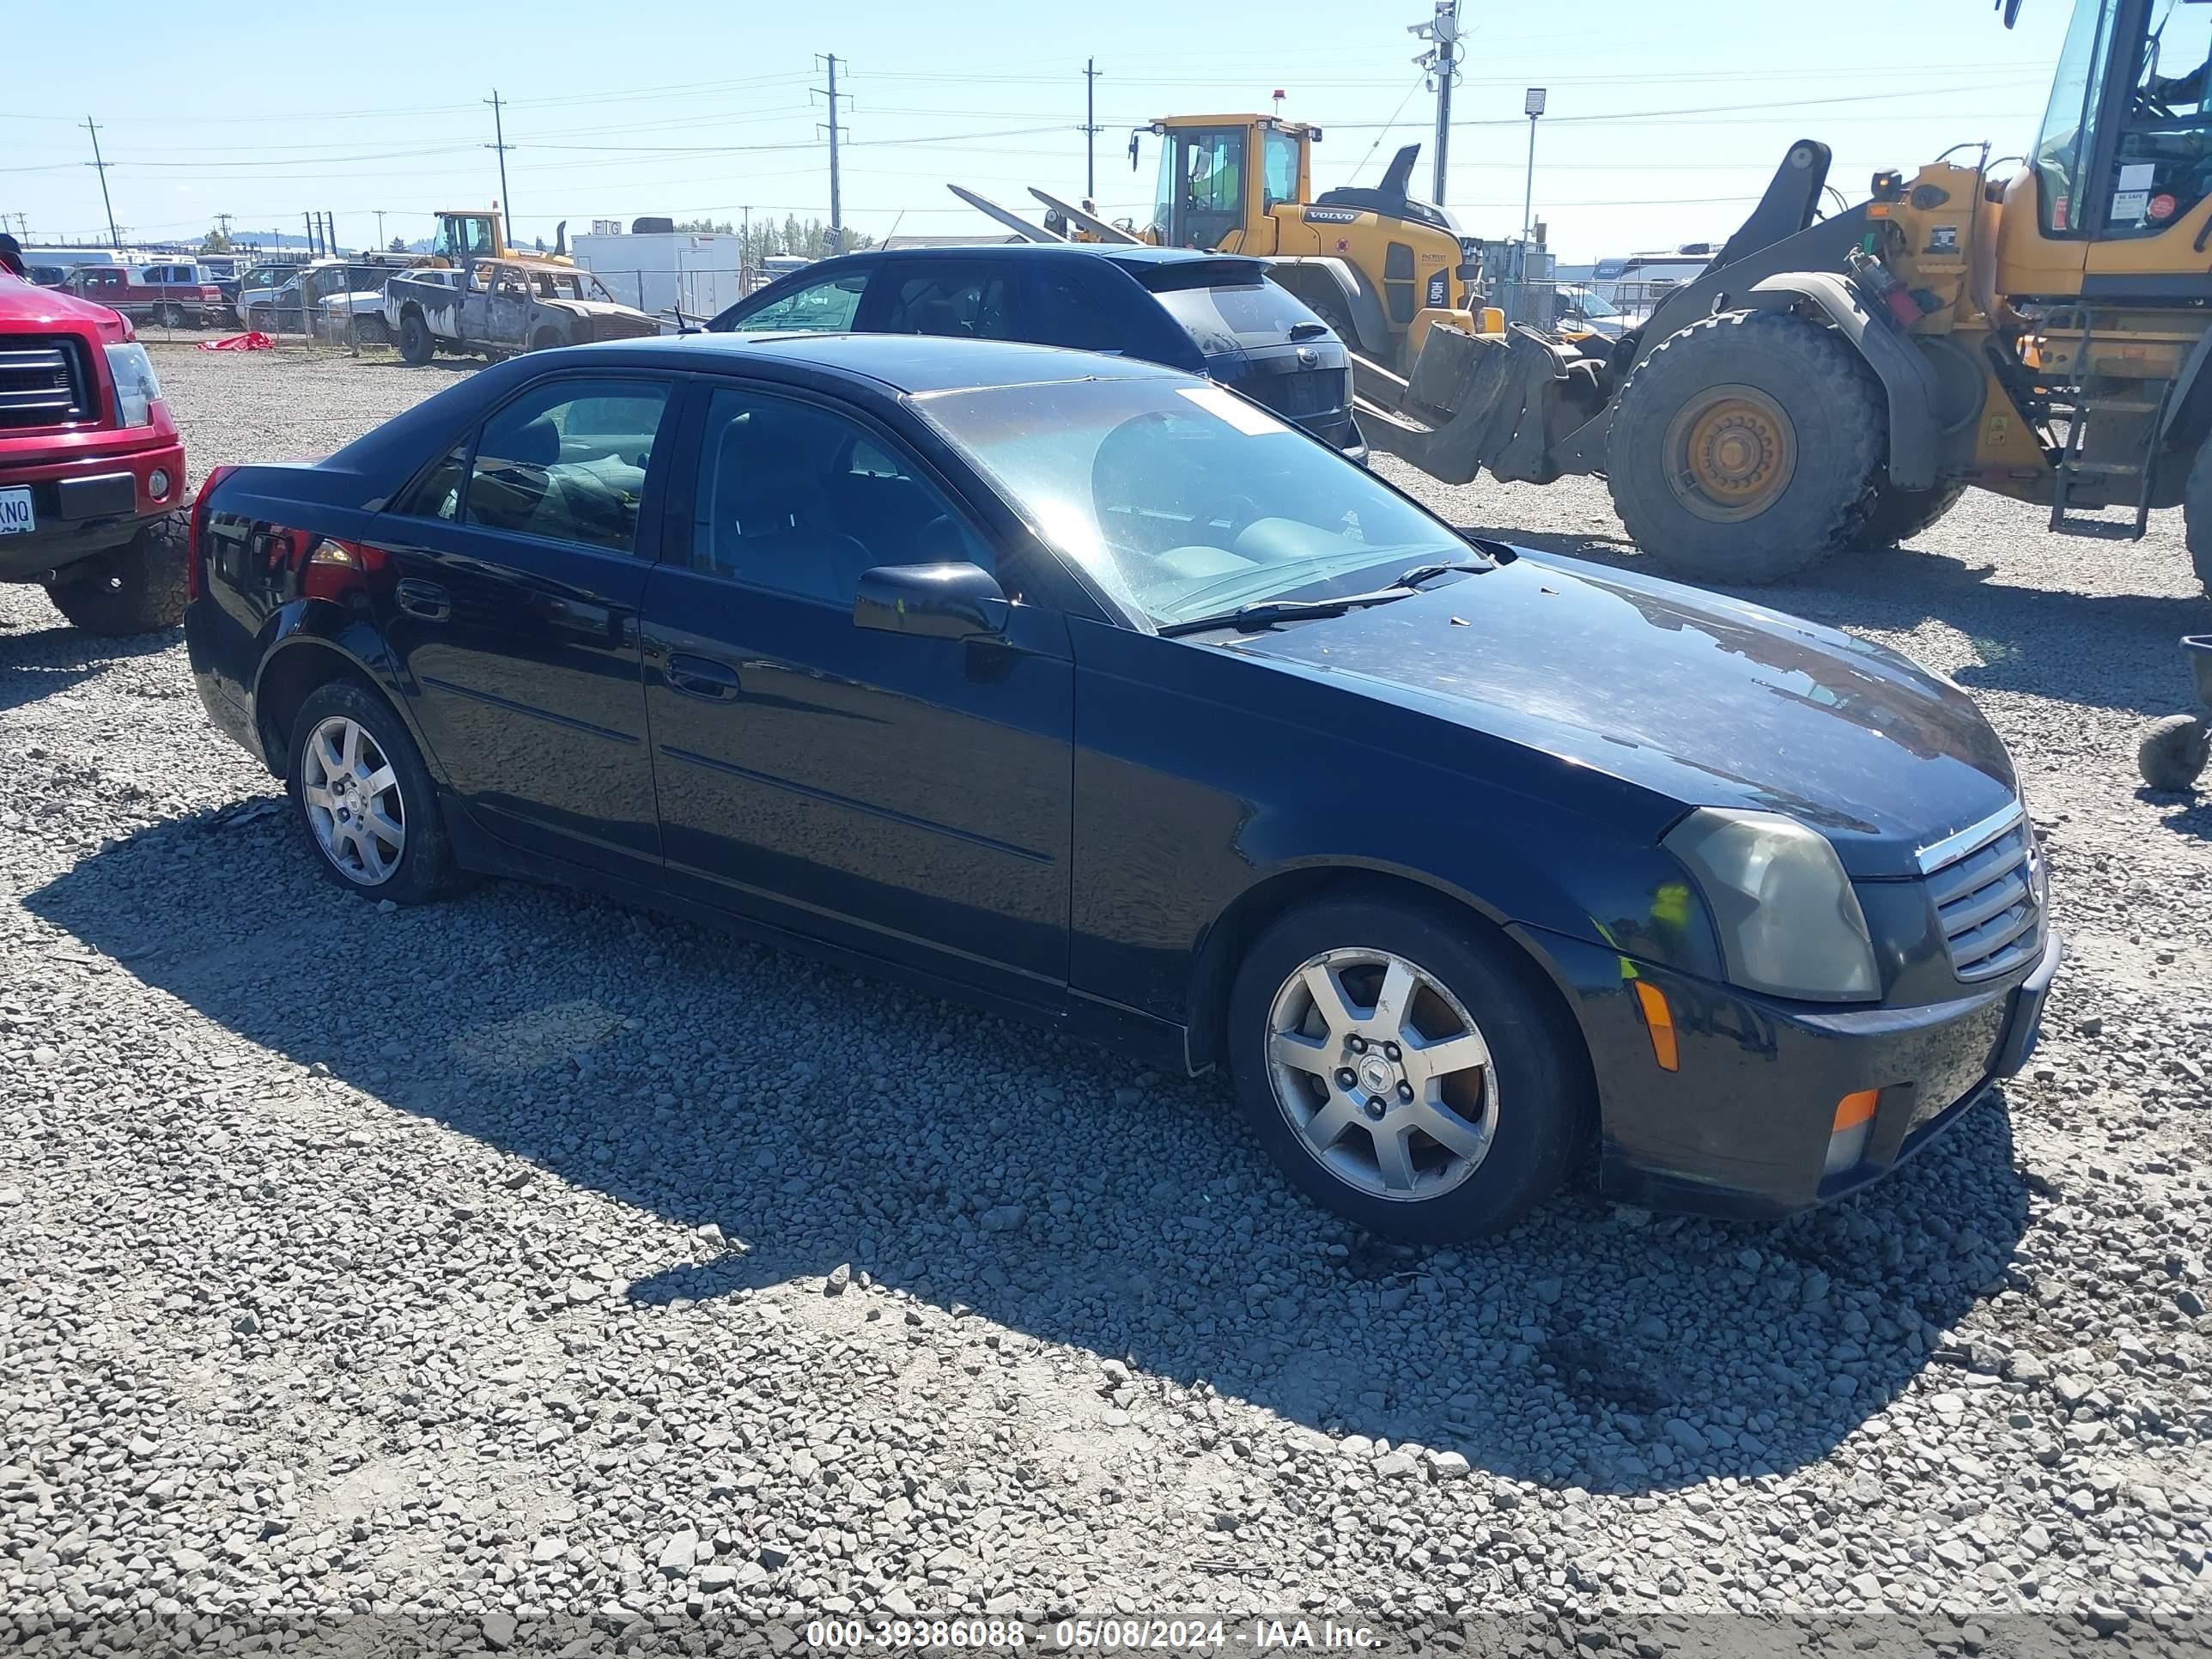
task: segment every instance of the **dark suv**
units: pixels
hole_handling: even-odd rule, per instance
[[[787,275],[719,314],[708,325],[710,331],[755,333],[791,331],[927,334],[1008,340],[1120,354],[1200,374],[1249,397],[1362,464],[1368,452],[1354,416],[1350,354],[1328,325],[1297,298],[1267,278],[1264,261],[1178,248],[1085,244],[1012,244],[880,250],[823,259]]]

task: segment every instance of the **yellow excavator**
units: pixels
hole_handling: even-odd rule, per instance
[[[2139,538],[2152,507],[2182,506],[2197,576],[2212,585],[2212,15],[2209,0],[2076,0],[2041,128],[2026,156],[2002,165],[1955,150],[1911,173],[1875,173],[1868,201],[1820,218],[1831,152],[1810,139],[1793,144],[1756,210],[1697,278],[1668,293],[1644,323],[1614,343],[1567,346],[1525,329],[1431,328],[1409,366],[1360,365],[1361,422],[1371,445],[1453,483],[1486,469],[1501,480],[1547,483],[1566,474],[1602,474],[1628,532],[1656,561],[1695,580],[1756,584],[1792,576],[1836,550],[1896,544],[1934,523],[1970,485],[2048,507],[2052,532]],[[2021,0],[1997,0],[2009,27]]]

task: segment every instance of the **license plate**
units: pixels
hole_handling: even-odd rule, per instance
[[[37,528],[31,489],[27,487],[0,488],[0,535],[29,533]]]

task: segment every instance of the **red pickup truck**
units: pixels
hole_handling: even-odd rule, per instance
[[[141,265],[81,266],[70,273],[64,285],[67,291],[121,313],[138,321],[160,323],[168,326],[211,325],[222,320],[228,308],[219,286],[196,263],[182,262]]]
[[[185,463],[182,445],[149,359],[127,320],[112,310],[0,273],[0,580],[40,583],[69,621],[95,635],[129,635],[173,626],[180,620],[185,599]]]

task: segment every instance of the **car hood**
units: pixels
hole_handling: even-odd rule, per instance
[[[1855,877],[1911,876],[1919,850],[2002,809],[2018,795],[2013,768],[2001,741],[1963,690],[1895,653],[1759,605],[1568,559],[1513,550],[1510,562],[1406,599],[1233,639],[1225,648],[1308,672],[1586,765],[1683,804],[1779,811],[1823,831]]]

